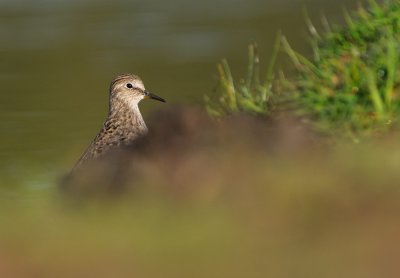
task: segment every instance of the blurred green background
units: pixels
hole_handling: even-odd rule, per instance
[[[282,30],[296,49],[308,54],[307,35],[303,9],[307,10],[317,25],[323,12],[332,23],[342,23],[342,7],[354,7],[357,1],[343,0],[334,1],[322,0],[268,0],[172,1],[47,1],[1,0],[0,6],[0,80],[2,87],[0,98],[0,186],[12,188],[19,186],[34,188],[42,188],[53,184],[55,179],[69,170],[98,131],[107,112],[107,92],[110,80],[117,74],[127,72],[135,73],[142,77],[148,89],[167,99],[169,103],[193,103],[202,104],[203,94],[211,94],[216,86],[215,65],[223,57],[228,58],[236,76],[240,76],[246,64],[247,44],[256,40],[260,46],[261,57],[269,57],[277,30]],[[147,102],[140,105],[145,116],[150,110],[159,109],[161,104]]]
[[[398,277],[400,191],[398,186],[400,161],[399,132],[394,132],[359,144],[338,142],[330,144],[289,118],[276,123],[269,119],[233,118],[224,125],[213,125],[190,110],[182,121],[187,129],[184,133],[160,132],[152,145],[156,149],[134,157],[132,165],[127,164],[127,180],[134,189],[123,196],[83,200],[61,198],[60,192],[53,189],[62,175],[69,171],[100,128],[107,113],[109,83],[117,73],[132,72],[142,77],[147,89],[167,99],[167,104],[144,102],[140,106],[146,120],[157,110],[177,104],[196,104],[203,108],[203,95],[213,95],[217,85],[216,65],[224,56],[228,59],[235,78],[245,75],[248,43],[258,42],[263,65],[268,65],[277,31],[281,29],[293,48],[307,56],[311,55],[304,13],[305,8],[318,28],[322,13],[333,23],[343,24],[343,8],[355,9],[359,0],[319,0],[125,1],[25,1],[1,0],[0,5],[0,80],[2,87],[0,98],[0,277],[325,277]],[[170,118],[164,117],[159,125],[174,126]],[[286,66],[278,59],[278,68]]]

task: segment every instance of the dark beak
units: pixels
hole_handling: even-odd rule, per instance
[[[152,99],[157,100],[163,102],[167,102],[164,99],[158,96],[147,91],[143,92],[145,93],[145,99]]]

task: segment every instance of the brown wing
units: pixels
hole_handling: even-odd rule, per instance
[[[122,114],[117,117],[110,118],[105,122],[103,127],[90,145],[81,157],[75,166],[74,169],[81,165],[87,161],[96,159],[100,156],[107,152],[111,149],[117,147],[121,145],[127,145],[131,143],[138,137],[146,133],[147,132],[147,128],[142,118],[135,117],[133,120],[131,112],[127,114]]]
[[[96,137],[83,154],[76,164],[74,169],[88,161],[96,159],[111,149],[116,147],[120,145],[124,140],[123,136],[118,132],[119,127],[117,122],[111,121],[107,121]]]
[[[75,168],[83,164],[88,161],[96,159],[111,149],[120,145],[122,140],[118,137],[113,134],[104,126],[100,131],[93,141],[86,150],[76,164]]]

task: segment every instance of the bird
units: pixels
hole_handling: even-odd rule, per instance
[[[141,100],[146,99],[152,99],[163,102],[167,102],[164,99],[146,90],[142,81],[137,75],[131,74],[122,74],[115,77],[110,86],[109,91],[109,110],[108,115],[100,131],[75,165],[72,171],[76,169],[90,161],[95,160],[115,148],[132,144],[137,139],[147,133],[148,129],[140,112],[138,105]]]

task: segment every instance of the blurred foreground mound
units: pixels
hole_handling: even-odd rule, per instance
[[[236,175],[245,176],[253,172],[263,170],[257,166],[261,159],[284,153],[294,155],[305,154],[314,150],[316,146],[313,142],[314,135],[293,118],[288,117],[276,119],[270,119],[239,114],[219,121],[213,121],[198,108],[189,108],[175,107],[168,110],[163,110],[154,115],[149,124],[150,130],[148,135],[140,139],[133,145],[127,148],[122,148],[109,153],[101,159],[88,164],[72,174],[63,185],[64,190],[78,198],[90,196],[96,196],[147,190],[151,188],[165,192],[179,195],[191,192],[197,196],[205,194],[215,194],[217,189],[215,183],[220,184],[222,180],[237,179]]]
[[[158,113],[149,124],[152,129],[147,136],[128,149],[120,150],[97,162],[70,179],[64,188],[64,198],[56,198],[45,190],[15,198],[4,198],[0,204],[0,277],[196,277],[352,277],[398,277],[400,273],[398,261],[400,225],[398,218],[400,211],[400,156],[399,135],[394,133],[370,143],[342,145],[315,144],[315,135],[307,131],[296,120],[285,118],[270,120],[238,116],[212,123],[204,115],[193,109],[175,109]],[[62,202],[64,200],[82,200],[78,205]]]

